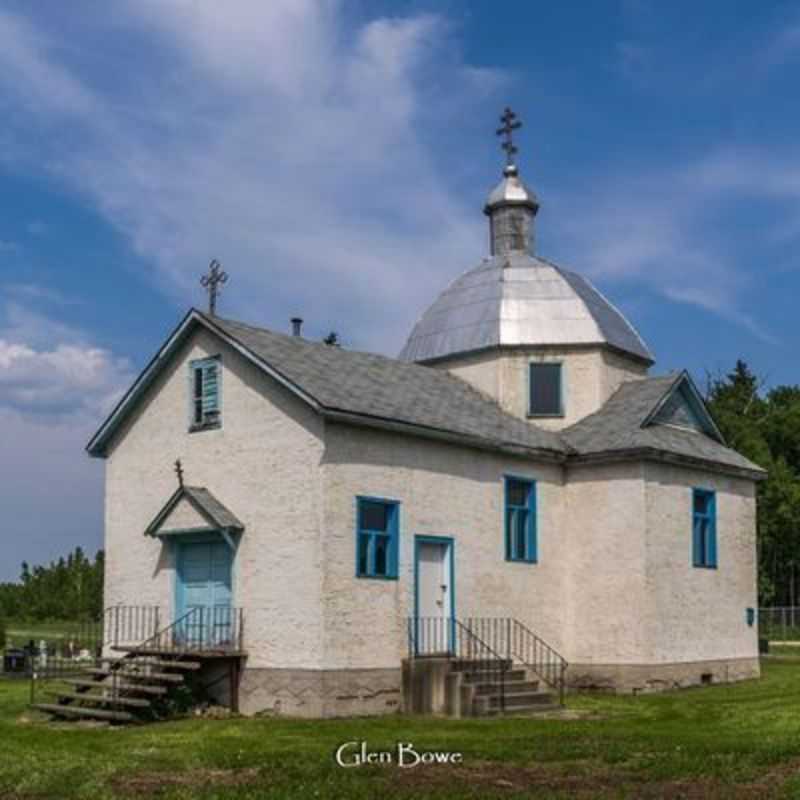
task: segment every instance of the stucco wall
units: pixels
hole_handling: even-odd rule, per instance
[[[325,664],[329,669],[396,667],[407,652],[406,617],[413,613],[414,539],[416,535],[449,536],[455,539],[455,607],[457,617],[517,617],[557,648],[562,647],[564,598],[567,558],[560,466],[533,463],[385,432],[329,424],[326,431],[324,560],[326,565],[323,580]],[[400,501],[399,580],[355,578],[355,499],[358,494]],[[539,564],[505,562],[503,474],[523,475],[537,480],[539,517]]]
[[[758,654],[757,629],[746,624],[746,608],[757,608],[755,485],[752,481],[700,472],[683,467],[648,464],[645,469],[647,536],[646,606],[641,609],[650,638],[647,659],[652,663],[687,660],[756,658]],[[692,490],[695,486],[717,491],[717,569],[696,568],[692,564]]]
[[[567,475],[568,571],[566,655],[577,673],[589,675],[593,684],[643,688],[699,683],[703,673],[713,674],[713,680],[730,680],[758,675],[757,631],[746,624],[746,608],[756,608],[755,487],[751,481],[651,462],[636,464],[611,464],[570,468]],[[717,492],[718,524],[718,570],[697,568],[692,565],[692,487],[710,488]]]
[[[200,331],[178,352],[116,439],[106,463],[106,605],[123,604],[133,605],[156,604],[171,610],[174,605],[174,573],[171,547],[142,533],[177,487],[173,466],[176,458],[182,459],[186,484],[205,486],[245,524],[233,569],[233,603],[247,608],[245,635],[250,655],[248,667],[315,667],[321,659],[319,527],[323,421],[293,396],[210,334]],[[222,360],[222,429],[188,433],[188,360],[218,354]]]
[[[533,362],[558,362],[563,364],[564,417],[536,417],[532,423],[550,430],[559,430],[598,410],[609,398],[623,381],[647,376],[647,367],[640,362],[604,348],[551,347],[547,348],[509,348],[447,359],[435,363],[436,367],[446,369],[498,401],[507,412],[524,419],[528,419],[529,389],[529,364]]]
[[[567,474],[566,500],[568,524],[565,531],[568,586],[566,594],[567,618],[566,658],[572,663],[641,663],[646,650],[647,638],[642,612],[646,592],[645,545],[645,500],[644,467],[639,462],[570,468]]]

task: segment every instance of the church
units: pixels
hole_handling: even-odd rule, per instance
[[[511,137],[519,123],[509,111],[503,118],[507,165],[483,207],[488,223],[488,252],[440,293],[420,315],[397,359],[304,339],[298,323],[291,335],[192,309],[186,314],[87,445],[89,455],[105,460],[105,603],[114,621],[114,648],[135,647],[203,663],[209,689],[243,712],[318,717],[415,711],[461,715],[545,708],[571,688],[639,692],[758,677],[756,609],[756,486],[764,471],[727,446],[688,372],[653,375],[653,354],[629,321],[589,280],[536,254],[537,197],[521,178]],[[213,298],[223,276],[216,267],[208,280]]]

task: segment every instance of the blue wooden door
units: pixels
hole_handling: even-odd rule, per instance
[[[183,543],[179,547],[177,563],[177,619],[185,618],[179,632],[182,638],[190,643],[207,645],[220,645],[230,641],[232,621],[231,603],[232,599],[232,583],[231,579],[232,553],[227,543],[219,541]]]

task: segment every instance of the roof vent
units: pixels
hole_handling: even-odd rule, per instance
[[[290,319],[292,327],[292,335],[296,337],[301,337],[301,328],[303,323],[303,319],[298,317],[294,317]]]

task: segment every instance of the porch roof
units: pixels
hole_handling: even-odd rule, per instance
[[[205,487],[181,486],[173,494],[145,530],[145,535],[157,536],[216,531],[227,533],[241,533],[244,529],[244,525],[236,516]]]

